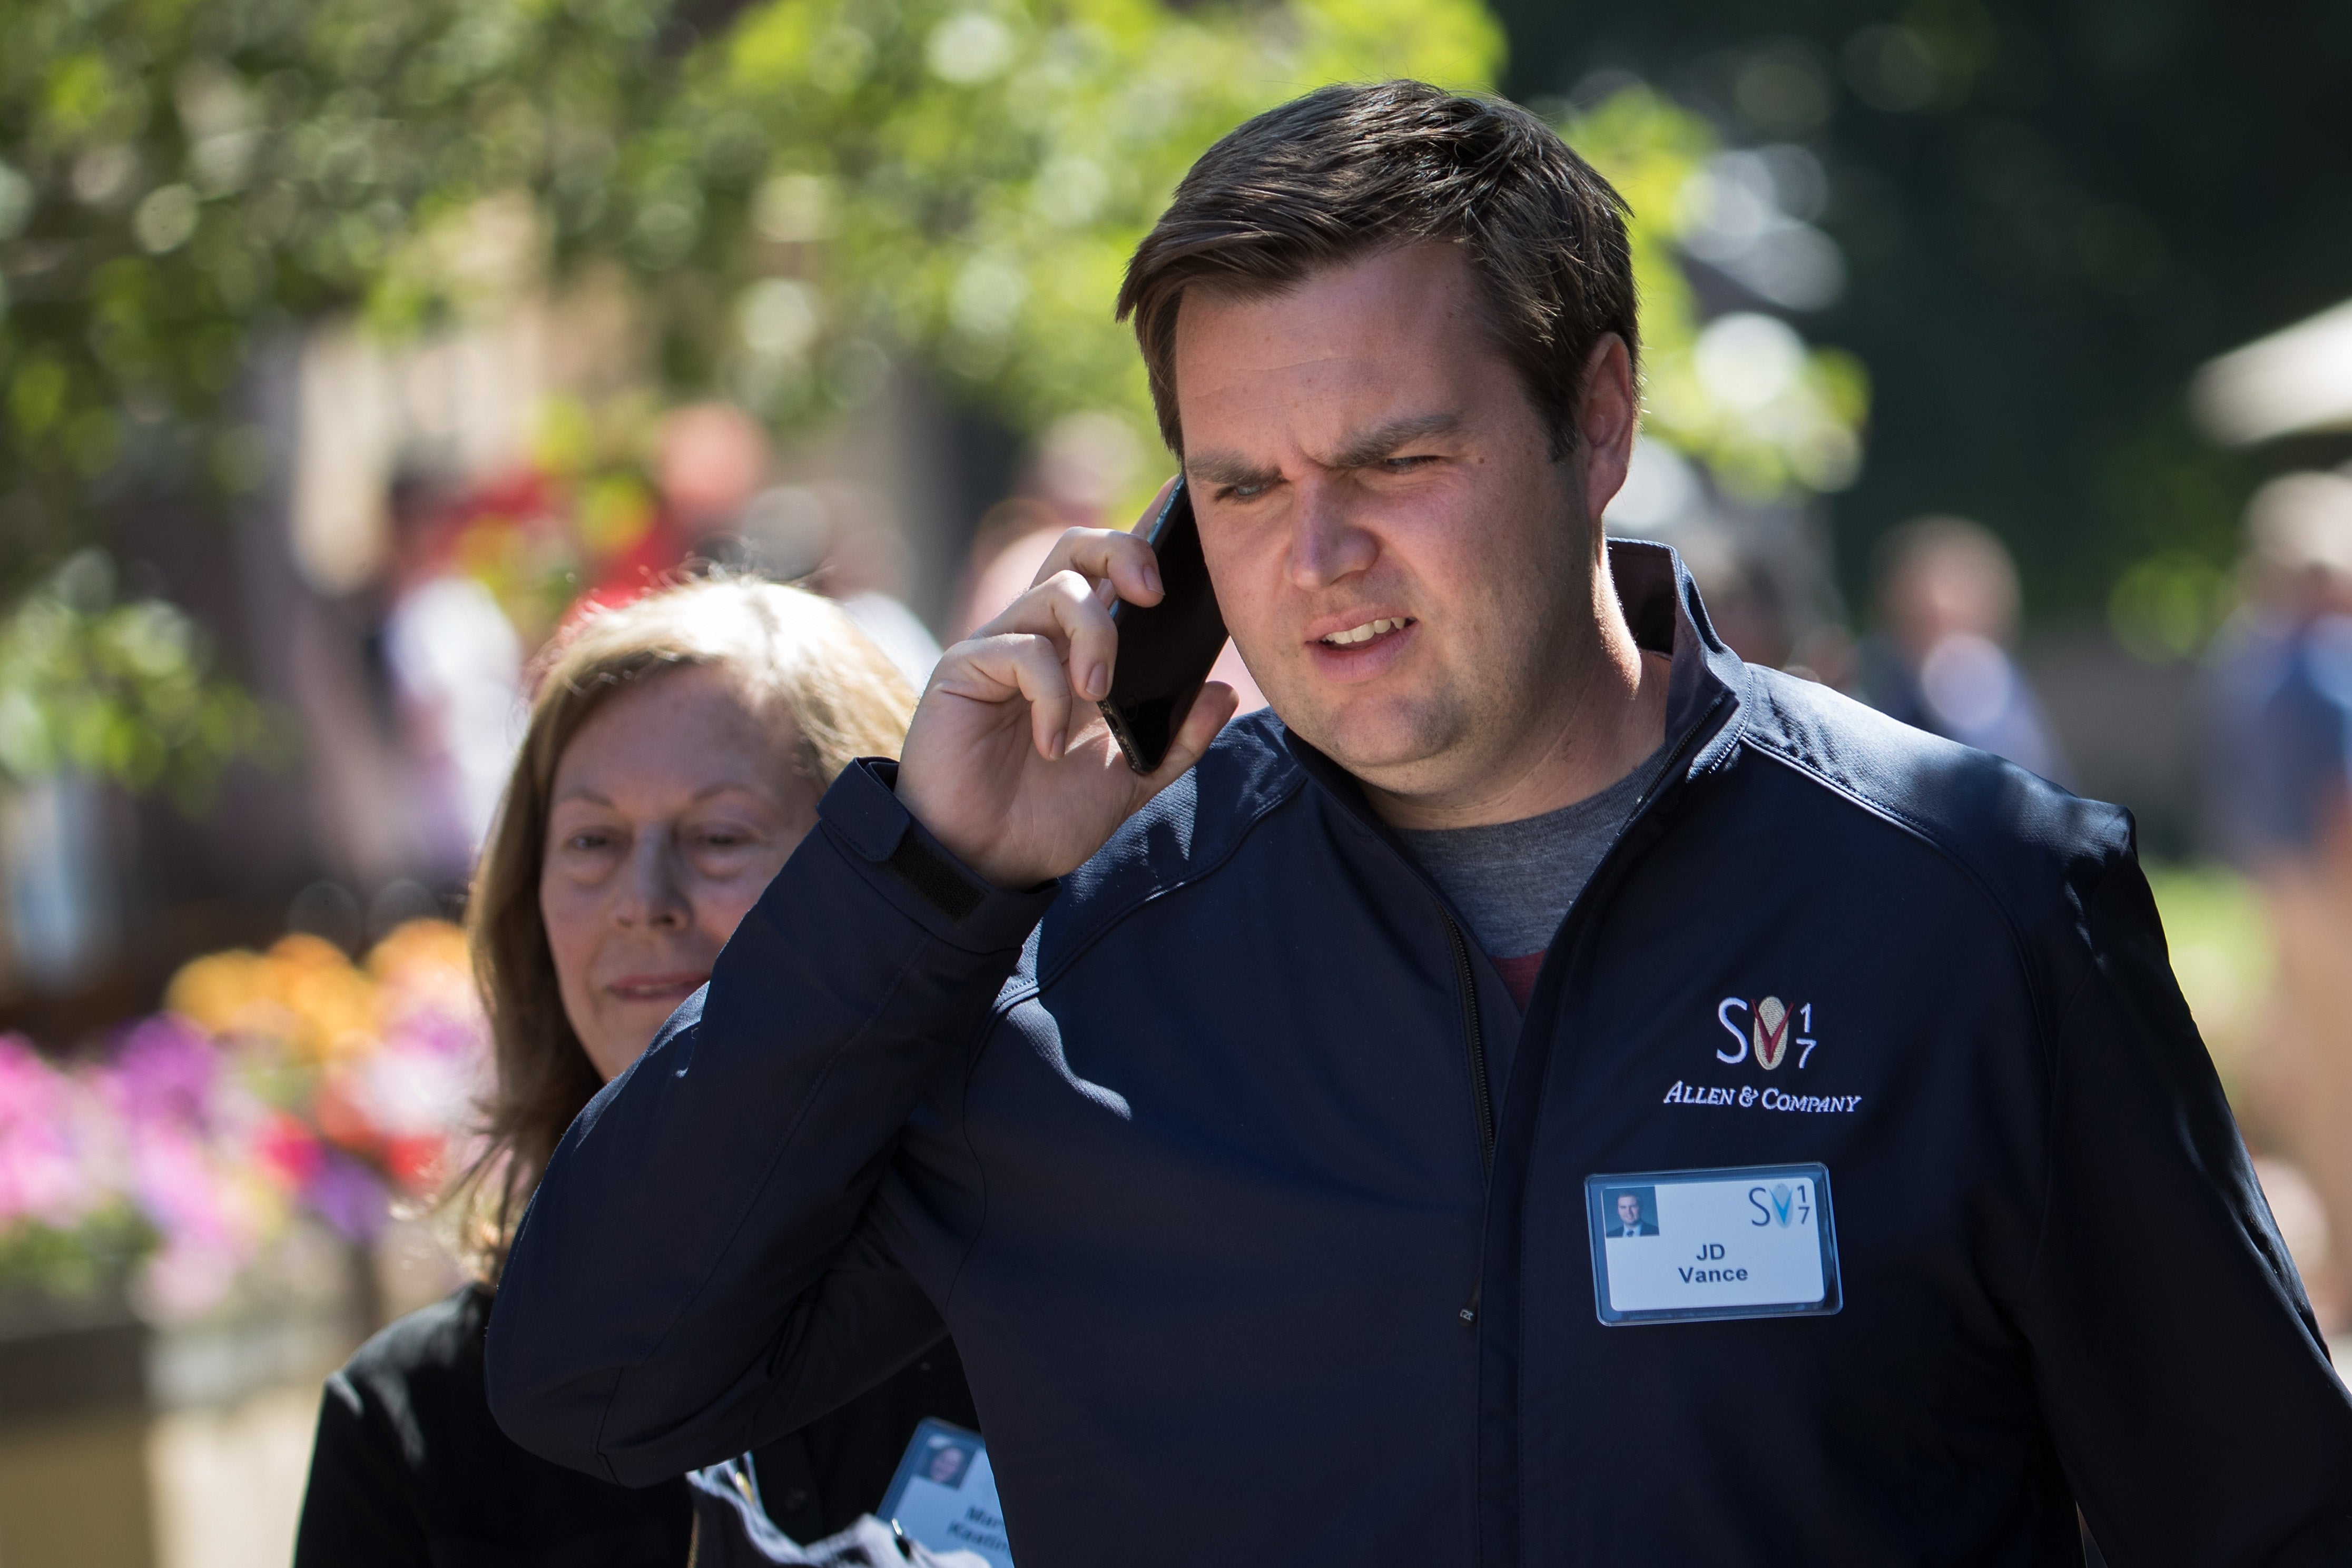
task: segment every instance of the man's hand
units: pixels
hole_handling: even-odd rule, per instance
[[[1195,700],[1159,769],[1142,778],[1130,771],[1095,705],[1108,693],[1118,649],[1108,607],[1118,599],[1147,606],[1163,597],[1153,553],[1142,538],[1115,529],[1072,529],[1058,541],[1031,590],[994,620],[944,653],[919,705],[903,749],[897,794],[912,815],[967,866],[999,887],[1021,890],[1067,873],[1087,861],[1128,817],[1196,762],[1238,705],[1233,687],[1211,682]]]

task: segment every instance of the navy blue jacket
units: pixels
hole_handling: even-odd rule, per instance
[[[2126,814],[1730,655],[1668,551],[1620,543],[1612,562],[1638,642],[1672,653],[1666,770],[1565,919],[1522,1017],[1456,915],[1342,772],[1265,714],[1245,719],[1059,886],[1007,894],[964,872],[897,804],[887,764],[855,767],[719,960],[710,986],[570,1130],[522,1226],[495,1310],[488,1362],[494,1409],[517,1440],[553,1458],[638,1485],[752,1448],[863,1386],[951,1327],[984,1421],[1021,1568],[1197,1564],[2059,1563],[2078,1562],[2077,1500],[2114,1564],[2352,1562],[2352,1418],[2169,967]],[[1820,1161],[1831,1174],[1844,1298],[1836,1314],[1605,1327],[1595,1314],[1587,1175]],[[1807,1059],[1726,1062],[1725,998],[1811,1006]]]

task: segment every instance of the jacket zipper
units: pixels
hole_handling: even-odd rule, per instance
[[[1460,927],[1440,902],[1440,914],[1446,923],[1446,938],[1454,946],[1454,988],[1463,1000],[1463,1040],[1470,1050],[1470,1097],[1477,1109],[1477,1151],[1480,1169],[1494,1176],[1494,1085],[1486,1075],[1486,1035],[1477,1015],[1477,972],[1470,965],[1470,946]],[[1657,778],[1643,792],[1601,856],[1601,865],[1594,866],[1596,883],[1602,867],[1642,817],[1682,761],[1682,757],[1714,716],[1717,703],[1710,703],[1696,723],[1682,731]],[[1561,925],[1561,932],[1571,926],[1577,905],[1582,905],[1593,883],[1587,881]],[[1462,1322],[1472,1322],[1477,1297],[1474,1292]]]
[[[1477,1003],[1475,976],[1465,935],[1433,886],[1431,894],[1437,899],[1454,957],[1480,1143],[1483,1175],[1491,1182],[1496,1137],[1491,1086]],[[1667,763],[1637,802],[1604,852],[1601,861],[1563,920],[1563,934],[1621,844],[1636,822],[1643,818],[1721,705],[1719,696],[1675,741]],[[1469,1298],[1456,1312],[1459,1322],[1474,1329],[1478,1322],[1484,1270],[1483,1254]],[[1427,875],[1409,855],[1400,856],[1427,883]]]
[[[1451,915],[1444,917],[1454,960],[1481,1147],[1482,1169],[1491,1176],[1496,1138],[1490,1083],[1477,1002],[1475,977],[1465,938]]]
[[[1491,1178],[1496,1136],[1490,1080],[1477,1002],[1475,971],[1465,935],[1441,900],[1440,907],[1452,950],[1461,1006],[1482,1155],[1482,1170]],[[1649,809],[1719,706],[1719,700],[1679,736],[1666,762],[1620,827],[1563,922],[1563,933],[1575,923],[1573,917],[1622,841]],[[1475,1291],[1463,1313],[1465,1323],[1475,1320]]]

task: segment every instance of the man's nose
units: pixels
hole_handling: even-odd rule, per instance
[[[1294,585],[1305,590],[1320,590],[1369,568],[1379,552],[1376,539],[1353,519],[1354,488],[1346,476],[1311,471],[1294,483],[1295,508],[1289,569]]]

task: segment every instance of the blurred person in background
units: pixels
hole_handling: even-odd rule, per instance
[[[772,455],[765,429],[748,413],[724,402],[704,402],[676,409],[662,420],[656,438],[654,469],[662,506],[659,519],[633,557],[614,563],[607,580],[625,591],[656,580],[707,542],[740,528],[747,507],[766,482]]]
[[[865,486],[834,485],[818,490],[830,524],[827,549],[805,585],[831,599],[892,661],[915,692],[921,692],[942,653],[939,642],[903,600],[908,548],[898,518],[882,497]]]
[[[662,417],[654,437],[650,469],[657,503],[634,537],[626,537],[602,564],[573,611],[618,605],[658,587],[681,563],[740,528],[768,476],[772,454],[765,429],[752,416],[730,403],[709,402],[677,407]]]
[[[854,483],[778,484],[758,494],[743,509],[735,534],[741,565],[826,595],[892,660],[915,691],[921,691],[940,656],[940,645],[919,617],[902,601],[909,552],[902,525],[890,503],[872,487]],[[739,557],[724,540],[703,540],[699,553],[732,564]]]
[[[937,640],[902,601],[907,547],[898,520],[879,497],[860,486],[769,486],[773,454],[765,428],[749,413],[728,402],[706,402],[676,408],[662,420],[656,441],[653,473],[661,501],[653,527],[634,547],[608,565],[593,597],[598,603],[621,603],[688,559],[743,561],[834,599],[919,693],[940,653]]]
[[[1906,524],[1891,534],[1881,547],[1876,578],[1881,632],[1862,643],[1861,694],[1872,706],[1903,722],[2006,758],[2053,782],[2066,783],[2068,771],[2031,687],[2011,654],[2019,623],[2021,594],[2015,565],[2004,546],[1979,524],[1956,517],[1928,517]]]
[[[688,544],[733,527],[743,508],[765,480],[772,455],[765,431],[750,413],[727,403],[705,402],[681,407],[665,417],[658,434],[656,455],[657,481],[673,526]]]
[[[1036,570],[1066,528],[1056,510],[1037,498],[1018,495],[992,506],[977,525],[946,629],[950,643],[963,640],[1028,590]]]
[[[451,557],[454,483],[436,465],[411,455],[384,486],[384,560],[370,580],[341,599],[298,601],[294,693],[307,739],[323,831],[340,873],[365,885],[409,878],[448,894],[462,890],[511,764],[523,659],[521,643],[497,601],[479,581],[456,570]]]
[[[1142,458],[1139,441],[1122,420],[1104,413],[1082,413],[1062,417],[1040,438],[1013,496],[991,508],[978,526],[947,628],[950,642],[961,641],[1026,591],[1055,543],[1067,528],[1118,527],[1113,509],[1126,497]]]
[[[700,987],[736,926],[814,822],[818,797],[853,757],[898,754],[915,697],[897,671],[837,608],[815,595],[755,579],[690,581],[585,617],[551,652],[469,910],[472,944],[496,1044],[486,1152],[461,1181],[478,1281],[384,1329],[327,1384],[297,1550],[298,1564],[526,1563],[683,1564],[687,1560],[694,1496],[684,1479],[633,1490],[540,1459],[509,1441],[492,1421],[484,1395],[483,1326],[525,1203],[557,1142],[593,1093],[635,1061],[679,1002]],[[926,1416],[977,1425],[956,1352],[925,1302],[912,1294],[911,1365],[827,1416],[764,1443],[744,1467],[775,1525],[802,1541],[835,1533],[878,1501],[917,1424]]]
[[[390,683],[404,733],[411,785],[404,793],[428,853],[422,879],[445,887],[458,885],[489,828],[512,759],[514,728],[520,703],[523,649],[513,626],[489,590],[480,581],[454,569],[423,496],[408,496],[395,481],[393,503],[395,531],[395,596],[377,639],[382,665]]]
[[[2256,494],[2247,511],[2246,608],[2209,665],[2205,692],[2210,802],[2220,840],[2231,859],[2256,881],[2266,906],[2277,965],[2272,1014],[2254,1068],[2257,1104],[2315,1187],[2327,1212],[2331,1259],[2352,1260],[2352,476],[2306,472],[2274,480]]]

